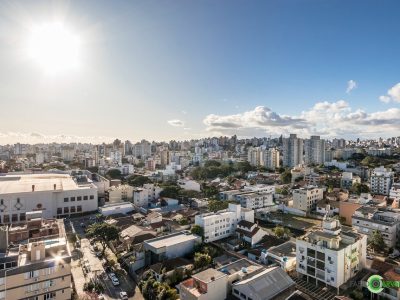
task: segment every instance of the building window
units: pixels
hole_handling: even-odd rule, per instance
[[[62,214],[62,208],[57,208],[57,213],[58,215]]]
[[[64,214],[69,213],[69,207],[64,207]]]
[[[26,216],[25,213],[20,213],[20,221],[25,221],[26,220]]]
[[[56,297],[56,293],[54,292],[50,293],[48,293],[44,295],[44,300],[50,300],[55,298]]]
[[[64,202],[69,202],[69,198],[64,198]]]
[[[3,219],[4,218],[3,222],[4,220],[4,223],[9,223],[10,221],[10,216],[8,215],[4,215]]]
[[[75,206],[71,206],[73,207],[70,207],[70,211],[71,213],[75,213],[76,211],[76,210]]]
[[[18,214],[12,214],[12,222],[18,222]]]
[[[0,299],[5,299],[5,291],[1,291],[0,294]]]
[[[82,212],[82,206],[78,205],[77,208],[77,212]]]
[[[70,198],[71,202],[75,201],[75,197],[72,197]]]
[[[94,195],[90,195],[90,200],[93,200],[94,199]]]
[[[80,196],[78,196],[77,199],[77,201],[82,201],[82,197]]]
[[[35,278],[39,277],[39,271],[37,270],[33,270],[35,271],[26,272],[25,275],[25,279],[28,279]]]
[[[43,288],[48,288],[54,286],[54,280],[48,280],[43,283]]]
[[[84,200],[88,200],[88,196],[84,196],[83,199]]]

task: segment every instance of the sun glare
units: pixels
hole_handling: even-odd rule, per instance
[[[72,32],[61,23],[55,22],[57,23],[46,23],[33,27],[28,41],[28,54],[30,58],[46,72],[52,74],[75,69],[79,66],[79,59],[80,41],[79,37]]]

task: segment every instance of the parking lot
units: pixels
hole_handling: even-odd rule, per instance
[[[127,292],[129,300],[135,300],[144,299],[141,294],[134,281],[122,270],[115,272],[120,284],[115,287],[105,271],[103,264],[106,261],[97,257],[94,248],[95,245],[90,245],[90,240],[85,237],[85,228],[92,222],[87,215],[87,217],[83,217],[66,220],[66,228],[67,232],[77,234],[80,240],[80,247],[73,247],[76,245],[71,245],[73,258],[71,264],[74,281],[76,290],[79,295],[83,296],[85,293],[83,289],[85,283],[91,280],[98,280],[104,286],[104,292],[102,296],[106,299],[121,299],[120,292]],[[106,254],[106,255],[116,260],[114,255],[108,248]]]

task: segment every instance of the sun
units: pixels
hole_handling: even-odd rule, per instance
[[[40,67],[46,72],[52,74],[77,69],[79,66],[80,42],[80,38],[66,27],[63,23],[57,22],[52,23],[44,23],[40,25],[36,25],[31,28],[27,48],[29,57]]]

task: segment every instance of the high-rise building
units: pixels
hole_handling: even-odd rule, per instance
[[[262,154],[262,162],[264,166],[265,167],[273,170],[280,167],[280,154],[278,149],[274,148],[269,148],[271,149],[266,149]]]
[[[393,182],[394,178],[394,174],[390,169],[386,169],[382,166],[374,169],[370,177],[370,185],[371,193],[375,194],[384,195],[389,195]]]
[[[249,148],[248,149],[248,161],[250,165],[254,166],[258,166],[261,164],[261,160],[262,152],[260,148],[258,147],[251,147]]]
[[[325,161],[325,140],[319,138],[321,137],[318,136],[311,136],[311,138],[304,141],[304,149],[305,153],[304,160],[306,164],[323,164]]]
[[[293,167],[303,163],[303,139],[299,138],[298,139],[296,134],[290,134],[290,138],[283,138],[282,143],[283,141],[283,166],[288,167]]]

